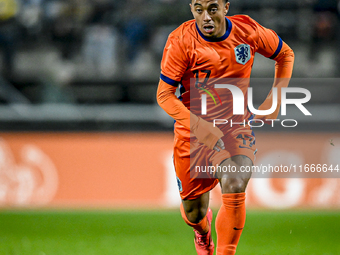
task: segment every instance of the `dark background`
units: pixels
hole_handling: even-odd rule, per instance
[[[189,7],[189,1],[177,0],[113,0],[9,0],[1,1],[4,7],[0,13],[0,131],[171,131],[173,122],[156,104],[156,91],[159,77],[161,56],[168,34],[181,23],[192,18]],[[260,1],[242,0],[231,0],[229,15],[240,14],[247,14],[264,26],[275,30],[283,40],[287,42],[295,52],[295,62],[292,86],[308,88],[312,94],[312,100],[305,106],[309,109],[317,109],[311,118],[302,118],[295,131],[339,131],[340,90],[338,79],[340,75],[340,63],[339,3],[335,0],[266,0]],[[274,62],[258,55],[255,60],[252,77],[259,78],[269,78],[274,76]],[[266,96],[271,87],[257,82],[254,86],[255,103],[259,104]]]

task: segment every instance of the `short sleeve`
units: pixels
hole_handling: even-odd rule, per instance
[[[271,59],[275,59],[281,51],[283,43],[281,38],[272,30],[264,27],[257,23],[256,24],[256,30],[257,28],[258,37],[257,52],[266,57]]]
[[[161,65],[161,73],[160,78],[165,82],[173,86],[177,86],[181,80],[183,75],[187,68],[188,63],[187,58],[184,47],[177,36],[170,34],[164,49],[163,54]]]

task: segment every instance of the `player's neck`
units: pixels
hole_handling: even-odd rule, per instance
[[[224,19],[221,30],[221,32],[215,36],[212,37],[216,39],[223,37],[225,34],[227,30],[227,19]]]
[[[228,38],[229,35],[232,27],[232,24],[230,20],[226,17],[225,18],[225,22],[223,32],[224,30],[224,34],[222,36],[216,37],[208,37],[203,34],[199,29],[196,22],[196,28],[200,36],[205,40],[209,42],[217,42],[222,41]]]

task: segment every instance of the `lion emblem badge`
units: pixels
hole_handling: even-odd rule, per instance
[[[251,55],[250,50],[250,46],[246,44],[241,44],[234,48],[236,60],[239,64],[243,64],[243,65],[247,63],[250,59]]]

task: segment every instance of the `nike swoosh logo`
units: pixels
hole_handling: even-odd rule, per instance
[[[209,61],[210,60],[206,60],[206,61],[199,63],[196,62],[196,66],[202,65],[203,64]]]
[[[242,230],[244,228],[237,228],[235,227],[232,229],[237,230]]]

